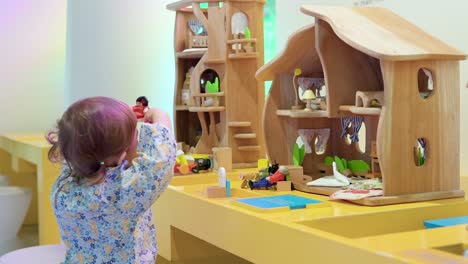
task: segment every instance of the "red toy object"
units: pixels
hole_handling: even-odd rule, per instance
[[[145,117],[146,112],[149,110],[149,103],[148,99],[144,96],[141,96],[136,99],[136,105],[133,106],[132,109],[138,119],[144,119]],[[147,122],[149,121],[145,119],[144,121],[147,123],[151,123],[152,122]]]
[[[273,175],[269,177],[269,182],[272,184],[276,183],[280,181],[284,181],[288,172],[288,171],[287,167],[281,166]]]
[[[174,173],[179,173],[180,164],[175,164],[174,167]]]
[[[132,107],[132,109],[135,114],[137,118],[137,119],[141,119],[144,118],[145,114],[145,108],[146,108],[148,107],[144,107],[139,105],[136,105]]]

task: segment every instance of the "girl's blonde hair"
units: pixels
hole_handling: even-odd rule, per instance
[[[70,173],[67,177],[72,177],[78,184],[83,178],[94,179],[104,176],[106,166],[103,161],[120,155],[126,151],[134,140],[137,121],[135,115],[128,105],[120,101],[106,97],[91,97],[76,102],[69,107],[58,122],[55,130],[49,132],[48,139],[52,146],[49,152],[49,159],[53,162],[66,162],[70,169]]]

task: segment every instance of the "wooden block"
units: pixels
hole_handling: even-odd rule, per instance
[[[213,159],[214,163],[213,168],[216,169],[221,168],[219,167],[224,167],[226,171],[231,171],[232,169],[232,149],[228,147],[222,147],[218,148],[214,148],[212,149],[213,153]]]
[[[210,198],[221,198],[226,197],[226,189],[225,187],[215,186],[208,186],[206,192],[207,197]]]
[[[288,168],[290,177],[292,181],[295,181],[295,179],[300,182],[304,174],[302,166],[289,165],[285,166]]]
[[[277,191],[285,192],[287,191],[291,191],[291,181],[278,181],[276,187]]]

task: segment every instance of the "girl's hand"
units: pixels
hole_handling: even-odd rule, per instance
[[[169,129],[172,130],[172,123],[170,119],[168,114],[164,111],[160,109],[156,108],[151,108],[146,112],[145,116],[145,120],[147,120],[153,123],[159,123],[165,126]]]

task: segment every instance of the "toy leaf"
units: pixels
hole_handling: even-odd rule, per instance
[[[327,156],[326,158],[325,156],[324,164],[327,166],[331,166],[334,160],[333,157]]]
[[[341,159],[337,156],[335,156],[335,161],[337,168],[339,172],[343,172],[345,169],[342,159]]]
[[[299,147],[299,156],[300,160],[299,158],[300,164],[298,165],[302,165],[303,163],[304,158],[305,154],[305,145],[301,145],[303,146]]]
[[[304,159],[305,151],[305,147],[303,144],[300,148],[299,145],[296,143],[295,142],[293,149],[293,164],[297,166],[303,165],[302,164]]]
[[[293,152],[293,163],[295,166],[299,166],[299,148],[297,142],[295,145],[294,143]]]
[[[365,172],[370,170],[370,168],[369,164],[362,160],[351,160],[353,161],[348,161],[348,165],[351,172]]]
[[[214,83],[212,83],[209,81],[207,81],[206,86],[206,92],[209,93],[217,93],[219,90],[219,81],[217,77],[216,76]]]
[[[251,37],[251,33],[249,27],[245,27],[244,31],[244,35],[246,39],[250,39]]]
[[[342,158],[341,159],[343,163],[344,169],[348,169],[349,168],[348,165],[348,161],[347,163],[346,159]]]

